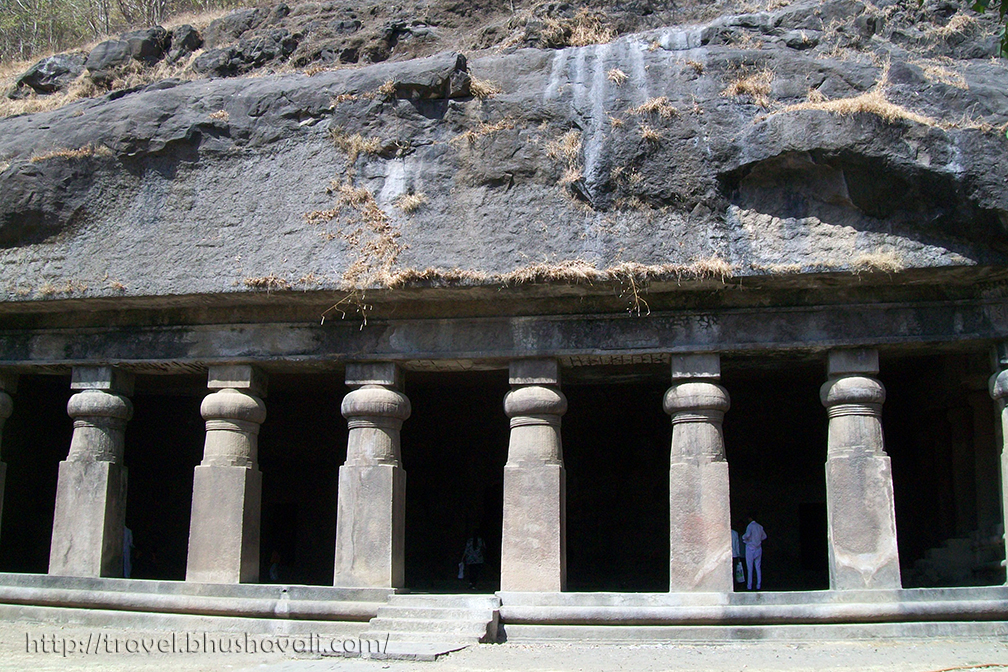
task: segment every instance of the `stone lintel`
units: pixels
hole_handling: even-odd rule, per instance
[[[866,375],[870,376],[877,375],[879,371],[879,360],[878,351],[874,349],[846,349],[844,350],[831,350],[828,355],[827,376],[831,378],[849,375]]]
[[[210,366],[208,372],[208,382],[207,386],[209,390],[234,389],[241,390],[253,395],[264,398],[267,396],[268,376],[265,372],[254,366],[247,364],[235,364],[231,365],[220,365]]]
[[[512,360],[509,364],[509,384],[514,385],[560,385],[560,370],[558,361],[554,358],[538,358],[534,359],[520,359]]]
[[[673,380],[688,379],[711,379],[715,380],[720,378],[720,355],[716,354],[699,354],[673,355],[671,359],[671,372]]]
[[[356,387],[367,385],[380,385],[403,391],[404,379],[402,369],[396,364],[392,362],[367,362],[365,363],[347,363],[345,373],[345,382],[347,386]]]
[[[16,373],[5,371],[0,371],[0,391],[10,394],[16,394],[19,375]]]
[[[104,366],[76,366],[72,368],[71,390],[100,390],[129,397],[133,394],[134,384],[134,376],[131,372],[109,365]]]

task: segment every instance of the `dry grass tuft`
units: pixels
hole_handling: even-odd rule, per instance
[[[393,80],[388,80],[377,89],[377,94],[378,94],[386,99],[391,99],[395,97],[396,93],[396,82]]]
[[[628,78],[625,72],[618,68],[613,68],[607,71],[607,79],[617,86],[620,86],[626,82]]]
[[[976,18],[967,14],[956,14],[948,23],[943,26],[930,29],[926,32],[928,38],[939,40],[946,40],[954,36],[961,36],[971,34],[978,30],[979,24]]]
[[[2,173],[6,171],[10,166],[10,162],[6,161],[0,161],[0,173]]]
[[[550,141],[546,146],[546,152],[549,157],[555,160],[561,161],[565,161],[569,166],[573,166],[577,164],[582,146],[582,135],[580,131],[576,129],[571,129],[564,134],[559,140]]]
[[[355,101],[359,98],[356,94],[348,93],[341,93],[331,98],[330,102],[332,106],[338,105],[342,103],[347,102]]]
[[[429,201],[423,192],[417,192],[412,194],[405,194],[399,197],[396,201],[396,206],[406,214],[412,214],[418,210]]]
[[[931,61],[924,60],[914,62],[914,64],[921,68],[926,79],[931,82],[937,82],[949,86],[963,90],[967,90],[968,86],[965,77],[960,73],[933,62]]]
[[[723,90],[721,95],[733,97],[746,95],[750,96],[755,104],[764,108],[768,108],[770,104],[769,96],[771,92],[771,83],[773,79],[773,72],[767,68],[756,73],[732,81],[727,88]]]
[[[643,123],[640,127],[639,131],[641,139],[648,143],[657,144],[661,142],[663,136],[657,130]]]
[[[480,79],[476,77],[470,77],[470,93],[476,98],[481,99],[487,99],[499,94],[503,93],[503,89],[498,83],[487,80]]]
[[[264,290],[268,292],[290,289],[291,285],[287,280],[271,272],[269,275],[257,277],[244,278],[244,285],[249,288],[259,290]]]
[[[31,163],[37,163],[57,158],[61,158],[71,160],[96,156],[103,157],[115,156],[111,149],[104,145],[92,145],[90,144],[80,148],[74,149],[59,148],[39,155],[34,155],[29,159]]]
[[[612,41],[616,34],[614,30],[605,27],[607,17],[600,12],[592,12],[583,7],[574,17],[569,44],[574,47],[606,43]]]
[[[860,113],[871,114],[881,118],[888,123],[894,123],[898,121],[910,121],[924,125],[933,126],[938,125],[935,120],[908,110],[887,100],[882,87],[878,87],[873,90],[852,98],[799,103],[784,108],[781,112],[786,112],[808,110],[820,110],[843,116],[850,116]]]
[[[347,154],[348,162],[351,164],[355,163],[360,154],[378,154],[382,148],[382,143],[380,139],[375,137],[369,138],[365,138],[359,133],[349,136],[342,128],[331,128],[329,132],[330,138],[336,147],[342,150]]]
[[[813,103],[820,103],[824,102],[829,99],[820,90],[816,88],[810,87],[807,93],[807,98],[808,102]]]
[[[481,121],[478,129],[470,129],[459,135],[452,138],[449,142],[450,145],[457,148],[464,145],[474,146],[481,139],[506,129],[511,129],[515,128],[515,123],[513,119],[508,116],[492,124]]]
[[[651,98],[642,104],[636,107],[627,110],[628,114],[639,116],[656,114],[665,119],[667,119],[678,115],[678,109],[672,105],[666,96]]]
[[[854,273],[862,273],[883,272],[889,274],[899,273],[905,269],[906,265],[902,256],[893,250],[884,250],[880,248],[872,252],[862,253],[851,260],[851,268]]]
[[[623,119],[615,117],[609,116],[609,121],[612,128],[619,128],[623,127],[625,123]]]
[[[565,186],[576,183],[583,178],[583,172],[580,168],[574,167],[568,167],[557,183],[563,186]]]
[[[703,75],[705,68],[703,64],[695,60],[690,59],[685,62],[686,65],[692,68],[697,75]]]
[[[229,114],[226,110],[222,109],[209,115],[209,118],[213,120],[222,121],[226,122],[229,121]]]
[[[305,213],[303,216],[307,223],[313,226],[317,226],[323,224],[328,223],[338,215],[338,209],[328,209],[326,210],[318,210]]]

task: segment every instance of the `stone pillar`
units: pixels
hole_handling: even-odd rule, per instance
[[[410,402],[402,392],[402,374],[397,365],[389,363],[347,364],[346,384],[354,389],[344,397],[340,410],[348,422],[349,432],[346,462],[339,469],[334,586],[402,588],[404,565],[405,499],[406,474],[401,465],[400,432],[403,423],[411,414]]]
[[[565,483],[561,435],[561,416],[567,411],[567,401],[560,389],[559,365],[555,358],[511,361],[509,375],[512,388],[505,396],[504,408],[511,421],[508,460],[504,469],[504,492],[501,567],[501,591],[560,592],[566,588],[566,516]]]
[[[722,425],[724,415],[731,405],[727,390],[720,385],[720,357],[714,354],[676,356],[672,358],[672,385],[664,396],[664,411],[671,415],[672,431],[670,466],[670,592],[692,591],[733,592],[729,474],[725,455]]]
[[[998,368],[1002,369],[990,378],[990,394],[997,403],[1001,416],[1001,444],[1000,449],[1002,514],[1004,523],[1006,548],[1006,557],[1008,557],[1008,344],[1003,344],[998,347],[997,356]],[[1007,559],[1004,564],[1008,564]]]
[[[900,589],[901,585],[890,460],[884,451],[881,411],[886,389],[873,376],[878,373],[878,353],[874,350],[839,350],[828,353],[828,381],[821,387],[821,400],[828,412],[829,420],[826,477],[830,587],[835,590],[870,589]]]
[[[16,393],[18,376],[17,374],[0,372],[0,446],[2,446],[2,433],[5,422],[11,415],[13,408],[13,402],[10,394]],[[2,521],[3,502],[5,489],[6,470],[8,465],[0,460],[0,521]]]
[[[208,393],[201,405],[201,413],[206,422],[206,434],[203,461],[195,467],[192,503],[186,581],[209,583],[255,583],[259,577],[259,559],[262,476],[257,463],[258,436],[261,423],[266,419],[266,407],[261,397],[267,396],[267,374],[249,365],[210,366],[208,374]]]
[[[70,389],[79,391],[68,401],[67,412],[74,420],[74,430],[67,459],[59,464],[58,479],[49,568],[49,574],[88,577],[121,577],[123,571],[122,548],[127,485],[127,469],[122,465],[126,424],[133,412],[129,398],[133,389],[133,374],[109,366],[74,367]]]

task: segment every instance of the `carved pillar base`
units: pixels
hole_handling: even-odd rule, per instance
[[[352,364],[347,367],[346,384],[355,388],[343,400],[341,410],[349,425],[347,458],[339,473],[334,585],[348,587],[402,587],[404,577],[405,498],[406,474],[400,464],[400,430],[411,411],[408,398],[401,392],[402,380],[399,368],[392,364]]]
[[[719,355],[674,356],[672,366],[673,385],[665,395],[664,408],[672,417],[673,427],[669,479],[670,487],[670,591],[696,591],[729,592],[733,591],[729,477],[728,464],[725,460],[722,424],[724,413],[731,407],[728,392],[717,383],[720,379]]]
[[[555,359],[514,361],[510,368],[511,389],[505,397],[505,412],[510,418],[511,429],[508,458],[504,471],[504,497],[501,562],[501,591],[559,592],[566,588],[566,497],[561,435],[561,418],[567,407],[566,398],[560,390],[559,368]]]
[[[120,577],[123,571],[122,550],[127,484],[127,471],[122,462],[126,423],[132,415],[132,405],[127,396],[132,394],[133,380],[132,375],[110,367],[78,367],[73,370],[72,389],[79,390],[68,402],[68,413],[74,420],[74,431],[67,460],[60,462],[49,567],[49,573],[55,575],[90,577]]]
[[[895,510],[890,461],[885,453],[881,419],[881,407],[885,400],[885,388],[872,376],[878,373],[878,352],[873,350],[851,351],[834,351],[829,354],[828,381],[821,387],[821,398],[829,413],[829,432],[826,474],[830,583],[833,590],[876,589],[900,589],[901,583],[895,520]]]

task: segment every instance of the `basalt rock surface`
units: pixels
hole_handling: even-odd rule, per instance
[[[0,119],[0,293],[10,302],[65,296],[158,296],[420,284],[498,282],[526,268],[533,278],[566,277],[564,273],[621,268],[659,275],[698,269],[742,277],[944,268],[1001,269],[1008,260],[1008,94],[1005,61],[990,58],[997,44],[992,25],[972,22],[958,32],[943,28],[967,10],[952,2],[931,26],[906,23],[917,1],[871,5],[857,0],[797,1],[769,11],[720,16],[707,22],[661,27],[582,47],[486,49],[312,72],[163,82],[78,102],[57,111]],[[274,29],[301,10],[251,10],[203,34],[208,51],[242,48],[245,32],[277,15]]]

